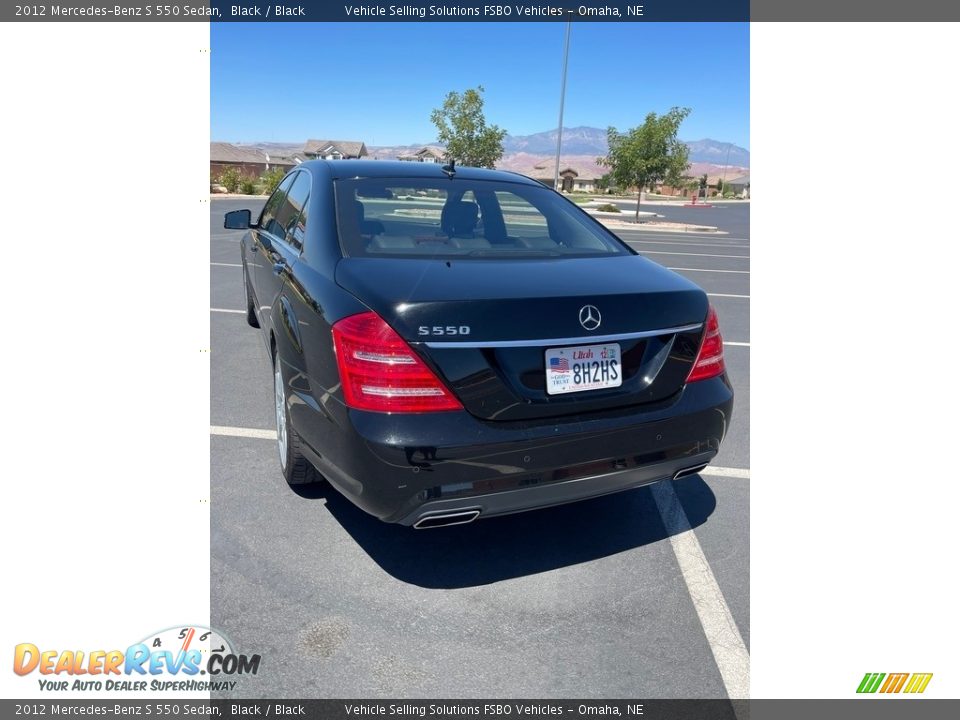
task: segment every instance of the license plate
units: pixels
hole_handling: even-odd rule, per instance
[[[547,349],[545,353],[546,386],[548,395],[555,395],[618,387],[622,385],[622,376],[621,353],[619,343],[598,345],[555,348]]]

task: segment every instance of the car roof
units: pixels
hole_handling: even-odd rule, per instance
[[[442,178],[446,177],[441,164],[399,161],[357,160],[313,160],[304,162],[298,166],[306,169],[324,167],[332,179],[361,178]],[[536,181],[514,172],[455,165],[455,177],[474,180],[493,180],[534,185],[541,185]]]

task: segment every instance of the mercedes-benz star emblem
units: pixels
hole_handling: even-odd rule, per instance
[[[595,330],[601,325],[601,315],[598,309],[592,305],[585,305],[580,309],[579,316],[579,320],[581,324],[586,330],[591,331]]]

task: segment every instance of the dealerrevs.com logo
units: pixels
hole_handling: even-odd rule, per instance
[[[877,693],[888,694],[894,694],[898,693],[915,694],[923,693],[933,676],[932,673],[868,673],[864,675],[857,689],[856,693],[867,694]]]
[[[13,669],[18,676],[29,676],[36,673],[40,689],[47,691],[168,691],[188,692],[232,691],[237,685],[236,676],[257,674],[262,656],[258,654],[247,655],[237,653],[222,633],[204,626],[188,625],[170,628],[151,634],[123,650],[70,650],[42,649],[31,643],[21,643],[15,646]]]

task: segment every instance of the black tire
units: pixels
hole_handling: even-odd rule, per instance
[[[286,400],[286,387],[283,380],[279,357],[275,349],[273,358],[275,406],[277,425],[278,452],[280,457],[281,471],[288,485],[301,485],[322,482],[324,479],[301,453],[301,439],[290,423],[289,409]]]
[[[257,316],[250,287],[248,275],[244,267],[244,283],[246,306],[246,318],[249,325],[254,328],[259,328],[260,326]]]

